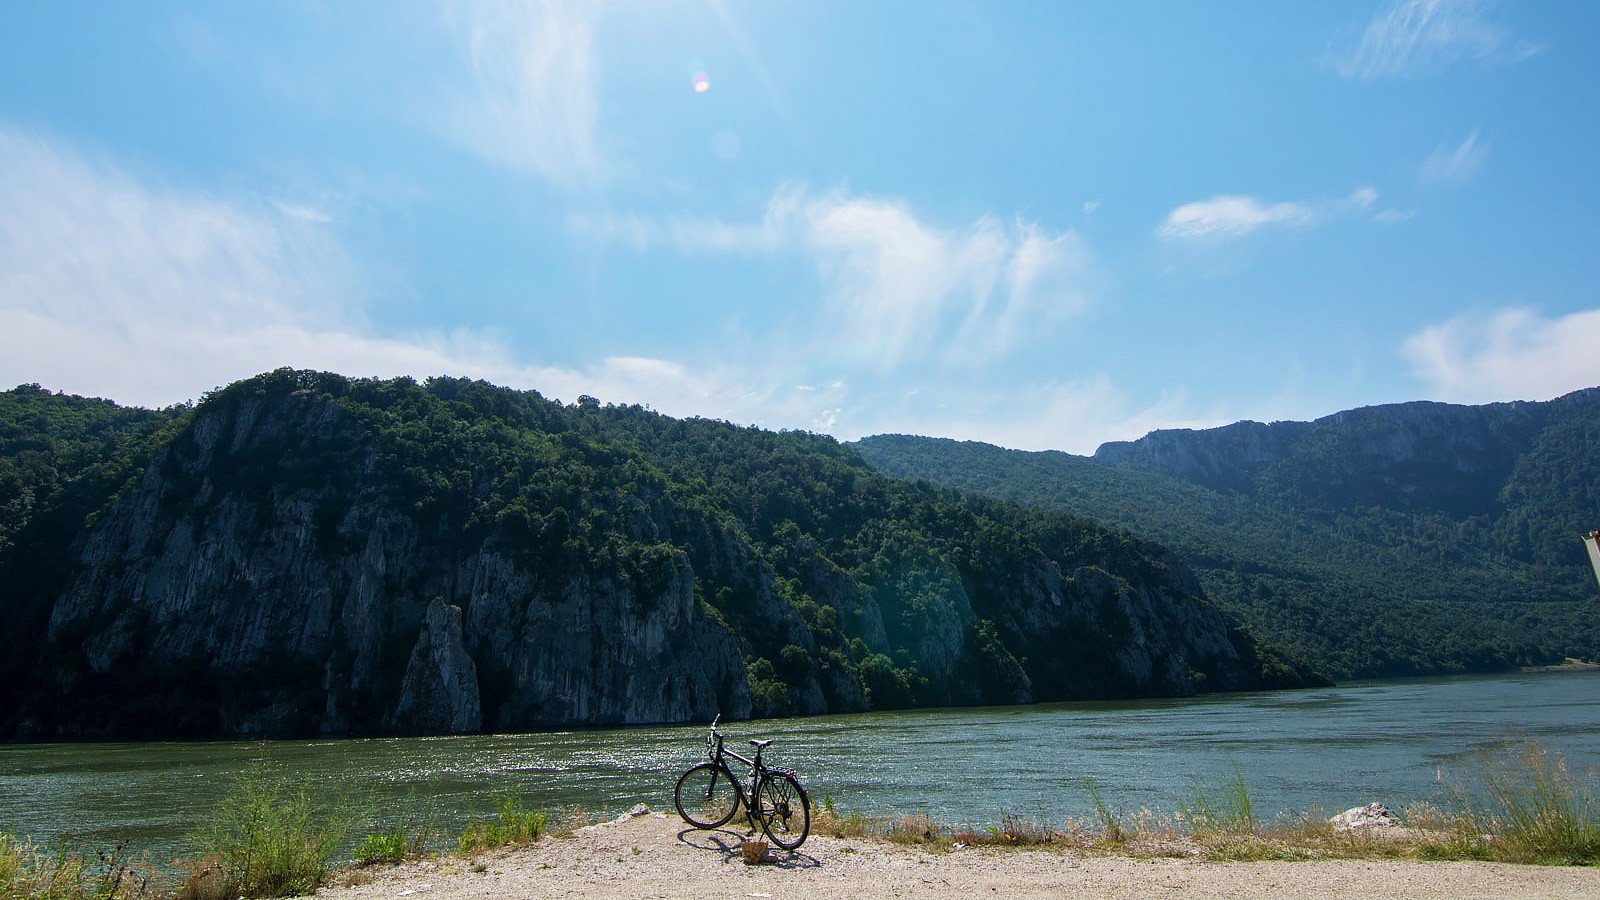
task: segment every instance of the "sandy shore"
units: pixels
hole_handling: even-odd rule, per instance
[[[839,898],[1257,898],[1367,896],[1389,898],[1537,898],[1551,900],[1600,898],[1600,870],[1460,862],[1343,861],[1276,863],[1227,863],[1071,855],[1063,852],[971,848],[941,853],[869,839],[838,839],[814,834],[796,854],[773,854],[770,862],[749,867],[739,856],[744,830],[697,831],[674,816],[648,813],[578,830],[569,838],[547,838],[534,845],[470,858],[435,858],[386,869],[363,870],[355,880],[371,878],[367,883],[325,888],[316,895],[327,900],[521,900],[576,897],[655,898],[782,898],[808,900]]]

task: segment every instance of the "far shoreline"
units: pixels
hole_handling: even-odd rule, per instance
[[[1600,670],[1600,663],[1583,661],[1569,658],[1565,663],[1542,666],[1530,666],[1520,667],[1518,671],[1526,673],[1575,672]]]

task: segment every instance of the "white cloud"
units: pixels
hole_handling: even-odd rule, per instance
[[[1517,399],[1546,399],[1578,389],[1600,385],[1600,316],[1600,310],[1586,310],[1551,319],[1529,309],[1511,308],[1480,316],[1462,316],[1428,328],[1406,340],[1402,351],[1417,377],[1430,384],[1437,398],[1471,404]]]
[[[1252,196],[1224,195],[1182,205],[1171,211],[1156,231],[1160,237],[1172,239],[1190,239],[1201,238],[1220,239],[1240,237],[1263,228],[1289,228],[1306,226],[1344,213],[1366,209],[1378,200],[1378,192],[1370,187],[1361,187],[1343,200],[1312,202],[1290,201],[1269,203]]]
[[[1312,217],[1312,210],[1303,204],[1290,202],[1267,204],[1254,197],[1233,195],[1222,195],[1203,201],[1188,203],[1174,209],[1158,229],[1158,235],[1171,238],[1186,238],[1212,236],[1240,236],[1267,225],[1295,226],[1308,223]]]
[[[1446,144],[1441,144],[1426,160],[1421,170],[1421,178],[1424,183],[1460,183],[1468,180],[1478,172],[1487,156],[1488,148],[1478,143],[1478,132],[1474,131],[1463,142],[1452,149]]]
[[[237,332],[271,334],[287,325],[315,330],[333,326],[340,317],[327,298],[345,293],[350,281],[342,254],[327,240],[318,223],[272,211],[270,203],[251,210],[211,198],[147,190],[109,166],[92,162],[47,139],[0,130],[0,313],[7,322],[0,335],[0,378],[50,382],[58,387],[104,391],[121,384],[120,400],[165,403],[195,395],[197,368],[219,377],[235,353],[260,358],[247,347],[222,349],[204,337]],[[203,391],[224,379],[198,385]]]
[[[826,319],[819,323],[857,364],[865,360],[882,371],[929,357],[945,362],[980,365],[1011,350],[1029,333],[1081,312],[1090,302],[1093,262],[1086,245],[1074,231],[1050,233],[1036,224],[984,216],[965,228],[940,227],[924,221],[899,200],[853,196],[838,190],[818,197],[792,185],[775,190],[758,222],[740,222],[688,217],[660,219],[618,214],[578,215],[568,221],[576,233],[645,251],[662,246],[686,253],[799,254],[809,259],[817,272]]]
[[[91,160],[55,140],[0,129],[0,385],[28,383],[140,405],[160,406],[196,398],[211,388],[283,366],[325,369],[356,376],[460,374],[522,387],[568,391],[567,397],[609,389],[618,398],[649,397],[648,386],[662,385],[688,399],[711,391],[669,364],[620,357],[578,371],[532,367],[514,361],[499,340],[471,332],[398,336],[375,335],[363,322],[355,301],[360,289],[326,216],[296,204],[218,198],[146,186],[106,162]]]
[[[1373,219],[1379,223],[1393,225],[1409,221],[1417,215],[1417,209],[1404,210],[1386,209],[1374,214]]]
[[[1001,391],[970,385],[948,385],[926,392],[931,398],[924,404],[909,403],[897,411],[874,410],[870,416],[847,416],[841,424],[840,437],[850,439],[878,433],[910,433],[984,442],[1021,450],[1057,450],[1089,456],[1105,441],[1137,439],[1158,428],[1205,428],[1225,424],[1229,420],[1193,418],[1184,414],[1187,393],[1180,387],[1142,408],[1134,408],[1127,397],[1104,374],[1070,381],[1050,381]]]
[[[1490,19],[1488,11],[1490,4],[1479,0],[1394,0],[1365,27],[1358,45],[1340,56],[1335,63],[1342,76],[1364,80],[1407,77],[1431,73],[1459,61],[1495,65],[1518,62],[1540,51],[1532,42],[1514,37]]]
[[[807,427],[853,438],[904,423],[929,432],[1000,441],[1016,446],[1091,449],[1107,434],[1135,438],[1147,419],[1120,413],[1121,399],[1103,383],[1033,389],[982,388],[957,371],[933,379],[920,394],[895,377],[855,380],[876,359],[830,358],[784,348],[778,337],[758,338],[747,352],[699,362],[617,354],[574,366],[543,366],[520,359],[498,338],[475,331],[389,335],[376,333],[358,312],[359,285],[334,226],[293,203],[212,196],[142,183],[110,163],[89,159],[60,141],[0,129],[0,385],[35,382],[60,390],[153,407],[193,399],[212,388],[283,366],[333,371],[352,376],[470,376],[568,401],[587,393],[615,403],[642,403],[672,416],[713,416],[770,428]],[[815,198],[795,193],[775,197],[765,223],[748,230],[800,239],[798,252],[815,254],[818,268],[835,268],[826,280],[837,315],[859,327],[906,331],[900,353],[927,353],[921,316],[943,318],[942,332],[1003,348],[1052,307],[1071,308],[1085,254],[1074,235],[985,219],[965,229],[935,229],[895,203],[836,195]],[[907,402],[933,409],[960,404],[974,412],[952,425],[931,411],[926,417],[894,412]],[[700,233],[714,249],[733,247],[733,231]],[[909,293],[895,281],[900,275],[919,287]],[[1170,425],[1169,418],[1150,413],[1148,421]]]
[[[597,213],[574,213],[568,217],[568,226],[577,235],[626,246],[641,252],[663,246],[687,253],[719,253],[768,254],[791,248],[805,239],[805,211],[808,201],[804,190],[793,186],[784,186],[773,193],[759,222],[729,222],[719,219],[688,216],[650,217],[606,211]]]
[[[308,222],[327,224],[333,221],[332,215],[318,208],[303,204],[297,204],[280,201],[275,201],[274,205],[286,216]]]
[[[449,138],[463,142],[469,150],[491,161],[543,177],[562,186],[591,183],[604,177],[604,160],[595,140],[598,117],[597,78],[591,22],[597,10],[592,3],[549,0],[461,0],[447,3],[446,10],[461,40],[475,90],[459,100],[439,124]]]

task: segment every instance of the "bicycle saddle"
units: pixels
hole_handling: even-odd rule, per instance
[[[773,739],[761,740],[750,739],[749,743],[758,749],[762,749],[771,744]]]

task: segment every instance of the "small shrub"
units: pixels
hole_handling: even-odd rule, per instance
[[[308,788],[259,764],[242,776],[195,837],[201,853],[190,869],[183,893],[192,900],[205,900],[212,897],[284,897],[311,893],[327,879],[334,855],[345,840],[348,815],[337,807],[315,803]]]
[[[871,829],[871,823],[865,815],[858,811],[841,814],[825,799],[823,806],[814,812],[812,826],[815,831],[828,834],[836,838],[859,837],[866,836]]]
[[[1001,825],[989,828],[990,836],[987,842],[1013,846],[1032,846],[1054,843],[1060,833],[1041,821],[1008,813],[1001,813]]]
[[[383,863],[396,864],[403,862],[410,853],[411,843],[403,829],[397,828],[388,832],[369,833],[355,849],[353,853],[356,860],[360,865],[367,866]]]
[[[471,853],[512,844],[531,843],[539,840],[547,827],[549,819],[547,813],[525,809],[516,798],[506,797],[501,800],[500,809],[495,818],[486,822],[470,824],[460,837],[459,845],[462,852]]]
[[[927,844],[941,842],[943,828],[925,812],[897,817],[886,823],[883,837],[893,842],[907,844]]]

